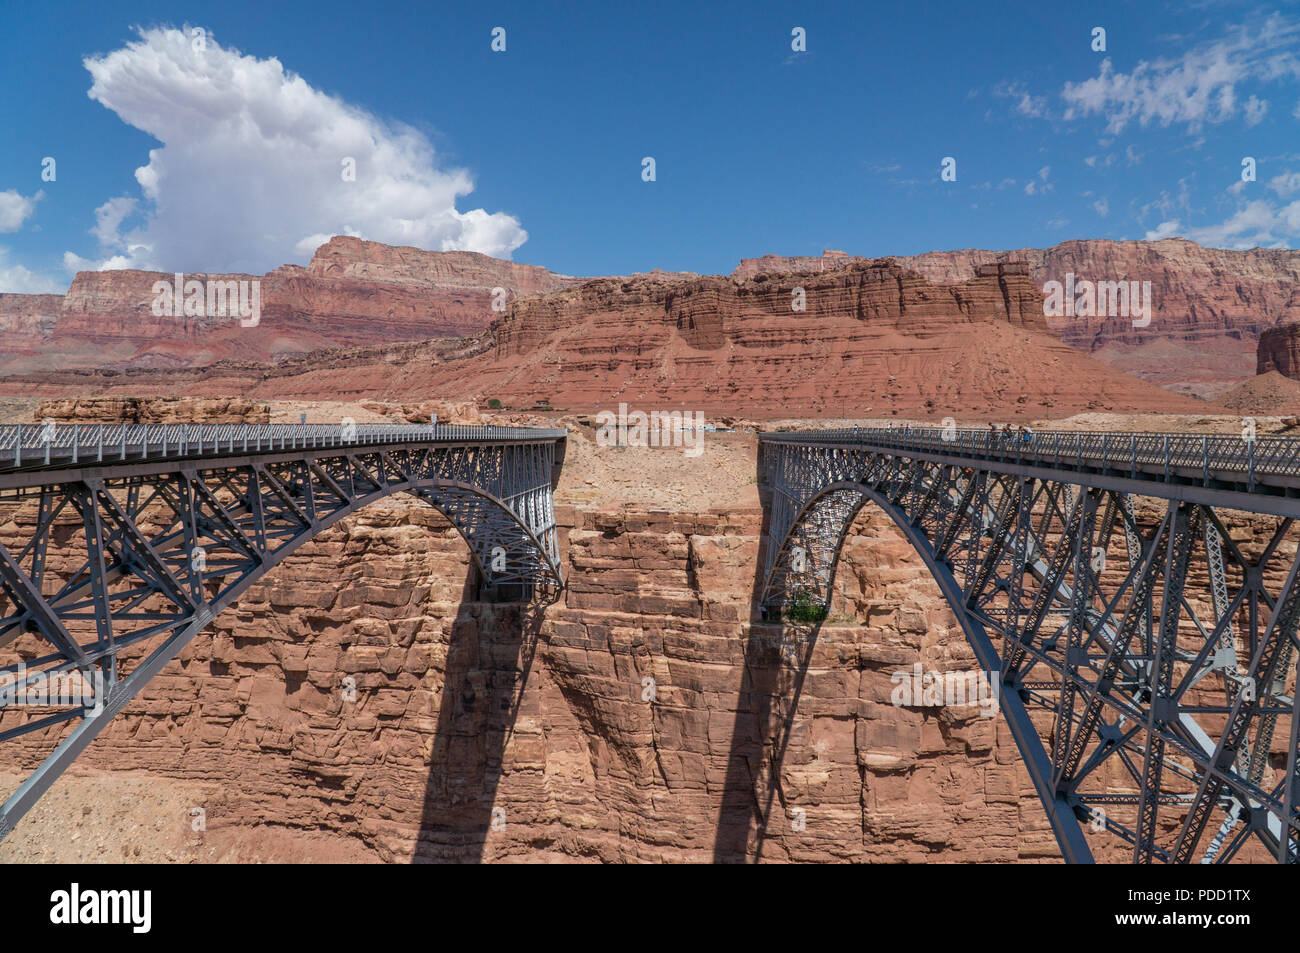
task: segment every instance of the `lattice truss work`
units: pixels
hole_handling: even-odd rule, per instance
[[[226,606],[307,540],[364,505],[397,492],[411,493],[435,507],[463,534],[484,585],[546,596],[562,588],[551,481],[557,442],[552,439],[319,449],[195,461],[167,460],[89,470],[22,471],[21,485],[0,494],[0,507],[22,544],[0,545],[0,741],[56,747],[0,809],[1,838],[116,713]]]
[[[762,448],[771,497],[762,604],[771,612],[802,603],[829,605],[835,562],[856,513],[869,500],[890,514],[926,560],[985,669],[1001,678],[1001,706],[1067,860],[1127,857],[1137,862],[1227,862],[1235,859],[1297,861],[1300,728],[1296,699],[1297,625],[1300,621],[1297,542],[1291,519],[1126,493],[1063,478],[1059,481],[867,450],[772,442]]]

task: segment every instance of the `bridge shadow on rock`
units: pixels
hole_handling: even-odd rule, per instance
[[[780,830],[791,830],[794,819],[782,789],[782,772],[808,667],[824,620],[803,622],[785,618],[772,621],[763,620],[764,555],[767,546],[771,511],[759,453],[758,484],[764,509],[755,576],[751,597],[751,621],[745,653],[714,847],[714,863],[756,863],[762,860],[766,839]],[[833,592],[834,568],[830,578]]]
[[[511,594],[481,591],[477,571],[472,562],[463,600],[451,628],[436,727],[428,760],[428,774],[418,838],[411,863],[454,862],[483,862],[489,833],[504,826],[504,810],[495,810],[496,795],[503,770],[506,748],[514,731],[548,602],[535,598],[528,601],[499,601]]]

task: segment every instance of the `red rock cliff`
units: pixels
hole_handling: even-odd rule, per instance
[[[1276,371],[1289,378],[1300,380],[1300,323],[1291,322],[1265,330],[1260,337],[1257,354],[1257,374],[1265,374],[1271,371]]]
[[[264,275],[191,275],[215,280],[260,281],[261,317],[256,327],[245,327],[236,316],[177,317],[152,314],[155,281],[172,282],[173,275],[131,270],[77,273],[66,296],[2,295],[0,301],[0,369],[18,372],[80,367],[177,367],[206,365],[225,358],[272,361],[314,350],[470,335],[485,328],[498,313],[492,309],[494,288],[505,288],[510,298],[555,290],[578,280],[535,267],[468,252],[432,252],[338,236],[319,248],[308,267],[284,266]]]
[[[1040,290],[1047,281],[1064,281],[1067,273],[1094,281],[1128,280],[1151,281],[1152,319],[1148,327],[1136,327],[1126,317],[1048,318],[1050,326],[1068,343],[1111,365],[1161,385],[1210,397],[1252,376],[1259,333],[1272,325],[1300,319],[1300,251],[1271,249],[1232,250],[1205,248],[1180,238],[1153,242],[1094,240],[1069,241],[1046,249],[1026,248],[1002,251],[966,249],[897,257],[898,263],[940,283],[968,281],[982,264],[1013,261],[1027,262],[1031,280]],[[823,258],[770,256],[742,261],[734,274],[738,277],[840,267],[845,262],[842,253],[827,253]]]

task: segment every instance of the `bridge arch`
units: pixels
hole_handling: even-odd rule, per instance
[[[34,714],[0,730],[0,741],[79,718],[40,765],[0,807],[0,839],[95,737],[187,643],[302,545],[362,508],[399,493],[416,497],[443,515],[465,541],[478,576],[489,586],[539,590],[553,598],[563,587],[552,494],[557,442],[562,444],[563,431],[507,431],[495,428],[393,428],[393,446],[340,446],[336,428],[312,435],[309,427],[292,448],[278,431],[264,454],[235,453],[236,440],[212,445],[233,455],[148,462],[149,435],[140,440],[142,462],[89,470],[24,470],[8,476],[35,485],[18,490],[18,497],[39,495],[39,514],[27,544],[15,554],[0,543],[0,622],[0,648],[27,632],[43,640],[52,651],[0,668],[12,681],[11,700],[28,684],[78,671],[94,688],[94,696],[49,714]],[[45,571],[46,552],[61,547],[86,556],[55,576]],[[126,673],[117,669],[120,650],[139,643],[152,651]]]
[[[764,580],[764,608],[776,608],[775,601],[792,596],[789,584],[779,584],[774,577],[791,573],[791,555],[801,530],[825,517],[828,508],[838,529],[832,543],[820,548],[810,539],[806,555],[816,560],[801,574],[807,581],[795,586],[814,592],[823,605],[829,606],[832,584],[845,541],[859,512],[870,503],[891,519],[926,567],[989,678],[998,678],[1001,670],[997,649],[983,622],[970,610],[963,588],[948,559],[937,554],[933,543],[895,498],[867,483],[853,480],[834,480],[813,493],[796,511],[792,523],[779,541]],[[1067,863],[1092,863],[1093,855],[1073,806],[1056,791],[1044,786],[1037,790]],[[1016,686],[999,685],[999,704],[1020,750],[1037,759],[1035,778],[1050,778],[1050,764],[1034,751],[1038,733]]]
[[[1300,609],[1300,540],[1287,535],[1298,516],[1288,464],[1300,451],[1296,440],[1243,449],[1222,438],[1151,435],[1040,434],[1008,440],[980,431],[878,430],[770,434],[760,438],[760,466],[769,514],[760,602],[765,614],[810,599],[828,607],[831,583],[851,521],[868,501],[887,513],[925,563],[989,678],[998,678],[1000,706],[1066,860],[1089,861],[1092,841],[1109,834],[1132,846],[1134,861],[1221,862],[1241,856],[1300,861],[1300,746],[1280,773],[1266,767],[1275,734],[1300,723],[1300,703],[1293,692]],[[1234,540],[1218,508],[1282,517],[1256,551]],[[1146,498],[1144,525],[1139,527],[1132,498]],[[1247,687],[1266,684],[1270,701],[1262,704]]]

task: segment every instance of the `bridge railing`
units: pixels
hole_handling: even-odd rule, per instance
[[[68,424],[48,422],[39,424],[0,425],[0,468],[39,466],[54,463],[86,463],[162,457],[218,455],[224,453],[252,453],[419,442],[440,443],[472,443],[497,441],[532,442],[564,438],[568,431],[560,429],[434,424],[219,424]]]
[[[1246,483],[1252,489],[1260,478],[1300,478],[1300,438],[1275,436],[1248,438],[1237,435],[1203,435],[1161,432],[1040,431],[1009,433],[978,429],[918,428],[846,428],[831,430],[773,432],[760,435],[763,441],[792,443],[859,444],[903,451],[945,453],[1061,468],[1128,471],[1133,475],[1159,473],[1165,480],[1175,473],[1184,479],[1197,473],[1207,486],[1213,477]]]

